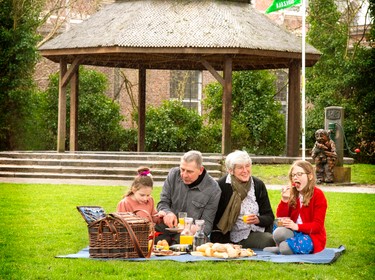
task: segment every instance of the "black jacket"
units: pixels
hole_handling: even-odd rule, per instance
[[[259,179],[253,176],[256,200],[259,206],[259,216],[260,223],[256,225],[258,226],[267,228],[265,230],[272,233],[273,223],[274,219],[274,215],[272,209],[269,199],[267,190],[264,183]],[[214,221],[214,225],[213,230],[210,237],[211,242],[230,243],[230,232],[224,235],[218,230],[217,225],[221,218],[231,197],[233,192],[231,184],[226,183],[227,174],[218,180],[218,183],[222,191],[222,192],[218,207]]]

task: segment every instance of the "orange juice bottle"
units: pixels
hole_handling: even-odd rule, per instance
[[[180,244],[186,244],[191,245],[193,244],[193,240],[194,236],[193,235],[187,236],[189,235],[181,235],[180,238]]]
[[[185,221],[184,229],[181,233],[180,236],[180,244],[187,244],[192,245],[193,243],[193,235],[191,231],[192,221],[193,223],[193,218],[187,217],[186,216]]]

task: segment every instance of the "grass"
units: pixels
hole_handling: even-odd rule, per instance
[[[279,164],[273,165],[257,164],[253,164],[252,171],[253,175],[263,180],[267,184],[281,185],[288,182],[288,176],[287,176],[290,166],[289,164]],[[373,185],[375,184],[375,165],[365,164],[355,164],[351,165],[344,165],[344,167],[351,167],[351,181],[357,184],[366,185],[366,184]]]
[[[107,212],[112,212],[125,191],[125,187],[117,186],[100,187],[96,186],[32,184],[16,184],[0,183],[0,211],[1,215],[0,226],[0,279],[184,279],[266,279],[270,278],[291,279],[372,279],[375,274],[375,228],[373,220],[375,213],[375,195],[369,194],[337,193],[326,193],[329,206],[326,221],[327,237],[327,247],[334,248],[344,244],[346,251],[333,265],[291,264],[280,264],[249,261],[179,263],[170,261],[132,262],[112,260],[102,261],[87,259],[61,259],[54,256],[75,253],[88,245],[88,236],[86,224],[76,209],[77,205],[99,205],[104,207]],[[280,197],[279,191],[269,190],[272,205],[275,209]],[[154,197],[157,202],[162,187],[154,187]],[[369,168],[370,173],[363,175],[368,182],[373,176],[373,169]],[[262,176],[269,173],[264,166]],[[254,175],[258,176],[259,171],[254,167]],[[279,176],[275,170],[272,175]]]

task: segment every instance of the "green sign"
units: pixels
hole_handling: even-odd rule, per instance
[[[296,5],[301,4],[301,0],[274,0],[272,4],[268,7],[265,13],[267,14],[275,11],[288,8]]]

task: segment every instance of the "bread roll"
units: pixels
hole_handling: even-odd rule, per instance
[[[208,247],[205,251],[205,256],[211,257],[212,255],[213,257],[214,252],[212,248],[210,247]]]
[[[227,258],[229,257],[227,253],[223,252],[214,252],[213,255],[213,257],[222,258]]]
[[[213,250],[217,252],[225,252],[227,251],[225,245],[220,243],[214,243],[212,247]]]

